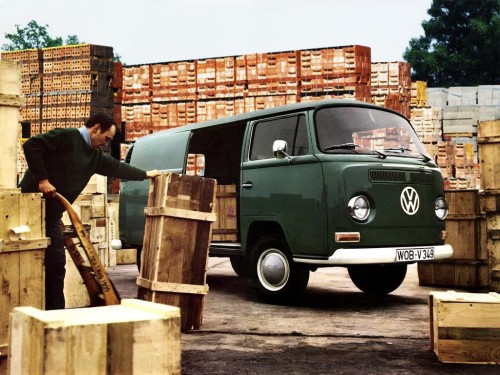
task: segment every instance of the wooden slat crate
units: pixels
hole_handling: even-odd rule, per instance
[[[181,374],[180,323],[180,312],[178,308],[139,300],[125,299],[118,305],[114,305],[88,308],[44,311],[31,307],[19,307],[14,310],[11,317],[9,375],[34,374],[40,375],[63,374],[83,374],[87,375],[100,374]]]
[[[8,339],[9,315],[13,308],[24,305],[28,305],[40,308],[44,308],[44,255],[49,240],[45,236],[45,203],[40,194],[34,193],[4,192],[0,191],[0,283],[2,287],[0,291],[0,357],[5,356],[7,351]]]
[[[485,190],[500,190],[500,175],[499,171],[500,157],[500,120],[495,120],[491,121],[483,121],[479,122],[478,133],[478,146],[479,160],[481,168],[481,188]]]
[[[418,263],[419,284],[427,286],[441,286],[475,288],[484,288],[489,286],[489,274],[487,243],[487,234],[486,221],[482,213],[478,190],[450,190],[445,192],[445,197],[449,205],[449,214],[445,222],[448,237],[446,243],[451,244],[455,250],[452,258],[433,262]]]
[[[216,180],[202,177],[166,173],[156,178],[151,185],[148,202],[145,212],[146,218],[141,270],[137,282],[139,286],[138,297],[145,300],[181,307],[181,329],[197,329],[201,326],[204,296],[207,292],[206,277],[209,244],[212,224],[215,219],[214,206],[216,187]]]
[[[236,185],[217,185],[216,202],[215,206],[217,214],[217,221],[213,223],[212,234],[212,241],[237,242],[237,194]]]
[[[431,292],[429,298],[430,328],[431,349],[435,352],[440,361],[447,363],[466,363],[487,364],[500,363],[500,295],[496,293],[483,294],[467,293],[449,292]]]

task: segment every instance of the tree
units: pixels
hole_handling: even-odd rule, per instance
[[[2,46],[3,50],[7,51],[27,49],[37,49],[41,48],[62,46],[64,43],[61,37],[52,38],[47,31],[48,25],[39,25],[36,21],[32,20],[23,28],[16,24],[16,33],[5,33],[4,37],[12,42]],[[72,45],[81,43],[76,35],[69,35],[66,40],[66,45]]]
[[[421,23],[426,35],[411,39],[403,57],[412,67],[412,79],[426,81],[429,87],[470,86],[489,84],[500,84],[500,49],[498,43],[500,39],[500,2],[496,0],[434,0],[428,12],[431,18]]]

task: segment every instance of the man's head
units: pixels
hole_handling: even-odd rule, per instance
[[[108,116],[104,114],[97,114],[92,116],[86,121],[85,126],[89,133],[91,141],[91,145],[92,149],[96,149],[105,144],[111,141],[115,135],[116,131],[116,127],[113,120]]]

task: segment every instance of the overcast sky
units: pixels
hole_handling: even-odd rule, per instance
[[[25,27],[31,19],[42,25],[48,25],[47,31],[51,37],[66,37],[73,34],[86,43],[112,46],[126,64],[131,65],[246,54],[258,52],[271,52],[341,46],[357,44],[371,47],[372,61],[400,61],[410,39],[424,34],[421,22],[429,18],[427,12],[433,0],[133,0],[86,0],[82,1],[60,0],[0,0],[0,46],[8,42],[4,37],[5,33],[16,33],[15,24]]]

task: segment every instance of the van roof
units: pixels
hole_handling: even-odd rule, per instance
[[[202,122],[185,125],[157,132],[140,138],[146,138],[159,133],[169,132],[167,133],[175,133],[193,130],[216,125],[230,124],[236,122],[254,120],[259,118],[292,112],[316,108],[325,106],[340,105],[362,106],[367,107],[381,109],[385,109],[385,108],[359,101],[347,99],[323,99],[325,100],[312,101],[296,103],[292,104],[255,111],[245,113]]]

